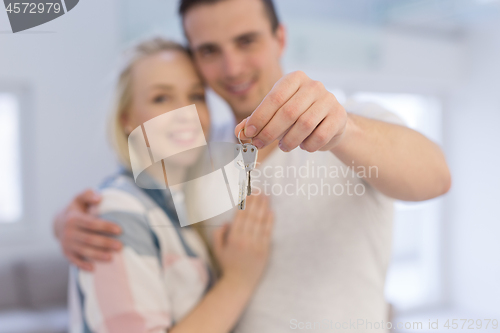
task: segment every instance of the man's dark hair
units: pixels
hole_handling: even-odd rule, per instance
[[[183,19],[188,10],[197,5],[204,4],[212,4],[228,0],[180,0],[179,13]],[[272,32],[275,32],[279,24],[279,20],[274,5],[273,0],[260,0],[263,2],[266,13],[271,23]]]

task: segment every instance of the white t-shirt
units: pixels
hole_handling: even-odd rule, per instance
[[[236,333],[275,333],[310,329],[321,330],[339,330],[353,332],[373,331],[374,324],[388,321],[388,307],[384,298],[384,286],[387,268],[390,260],[393,216],[393,200],[380,193],[356,175],[363,170],[347,166],[330,152],[309,153],[298,148],[287,154],[276,148],[252,174],[254,194],[264,190],[271,195],[271,205],[275,215],[272,249],[269,264],[257,289],[235,329]],[[368,117],[402,124],[397,116],[373,104],[350,104],[345,105],[347,111]],[[233,137],[234,126],[227,126],[228,141]],[[366,175],[376,176],[376,168],[364,170]],[[214,140],[221,140],[221,132],[214,136]],[[227,220],[233,211],[220,217]]]

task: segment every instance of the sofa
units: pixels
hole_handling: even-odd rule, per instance
[[[63,257],[55,255],[40,255],[28,258],[15,260],[0,264],[0,333],[58,333],[67,332],[68,323],[67,300],[67,293],[69,266],[67,262]]]

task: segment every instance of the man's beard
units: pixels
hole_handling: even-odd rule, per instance
[[[250,116],[260,104],[265,97],[266,97],[267,93],[263,93],[263,89],[259,88],[256,95],[258,95],[257,97],[245,96],[248,98],[253,98],[253,101],[248,101],[240,102],[233,100],[228,102],[236,118],[242,120]]]

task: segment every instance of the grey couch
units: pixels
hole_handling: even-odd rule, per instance
[[[0,333],[58,333],[67,332],[68,322],[67,304],[68,264],[62,256],[52,255],[39,256],[0,264]]]

